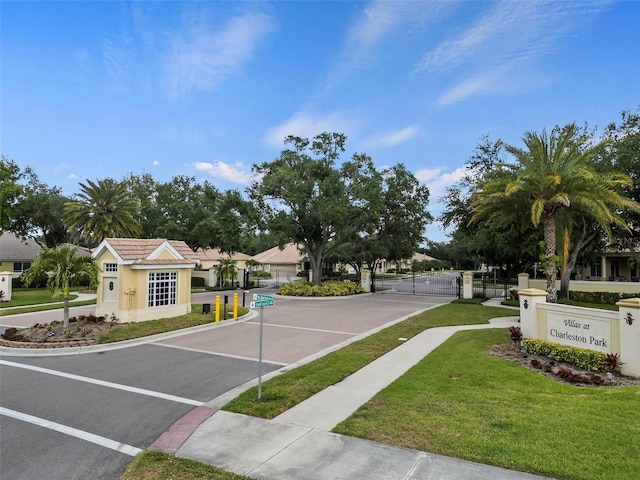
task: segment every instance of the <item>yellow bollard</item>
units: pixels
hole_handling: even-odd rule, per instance
[[[215,322],[218,323],[220,322],[220,297],[221,296],[217,295],[215,301]]]
[[[236,292],[233,297],[233,317],[236,321],[238,317],[238,293]]]

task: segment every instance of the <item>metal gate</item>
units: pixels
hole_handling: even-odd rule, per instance
[[[517,279],[511,279],[499,274],[495,271],[490,272],[475,272],[473,275],[473,296],[481,298],[501,298],[505,300],[509,299],[510,295],[509,290],[518,286]]]
[[[460,298],[461,294],[461,274],[458,272],[448,272],[438,272],[410,273],[394,276],[375,276],[372,286],[372,291],[378,293],[416,295],[449,296]]]

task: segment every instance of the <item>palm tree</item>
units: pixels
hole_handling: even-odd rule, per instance
[[[545,130],[540,134],[528,131],[522,138],[527,149],[506,145],[505,149],[515,157],[517,164],[513,165],[500,164],[493,172],[489,172],[476,186],[471,198],[472,222],[485,219],[499,223],[506,223],[519,218],[523,227],[530,223],[536,227],[543,223],[544,265],[547,281],[548,302],[557,302],[556,282],[558,269],[556,232],[559,215],[586,214],[610,237],[612,224],[627,228],[626,221],[617,213],[624,208],[636,211],[640,205],[618,193],[620,187],[629,185],[630,180],[627,175],[616,173],[603,173],[596,170],[593,161],[604,145],[588,145],[589,136],[580,131],[574,123],[563,127],[555,127],[549,136]]]
[[[262,264],[256,260],[252,258],[246,261],[245,264],[247,268],[248,272],[247,273],[246,281],[247,287],[249,284],[249,276],[251,272],[256,272],[257,283],[258,289],[260,286],[260,277],[257,272],[257,268]]]
[[[130,195],[124,183],[120,183],[108,178],[95,182],[88,180],[86,184],[80,183],[81,193],[76,195],[76,199],[65,204],[65,219],[71,231],[75,231],[79,237],[84,239],[93,247],[108,237],[137,237],[141,232],[141,226],[136,219],[138,214],[138,204]]]
[[[236,261],[229,257],[220,260],[218,266],[218,272],[222,281],[221,288],[226,283],[224,279],[228,279],[232,281],[236,274]]]
[[[32,266],[22,274],[24,284],[30,284],[36,277],[48,275],[47,285],[53,294],[63,293],[64,301],[64,327],[68,327],[69,319],[69,287],[74,282],[87,282],[90,288],[95,289],[98,285],[99,267],[94,258],[87,255],[81,256],[76,254],[78,248],[65,244],[56,249],[43,249],[37,255]]]

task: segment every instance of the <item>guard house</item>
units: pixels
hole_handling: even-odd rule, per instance
[[[191,273],[198,261],[197,255],[182,241],[174,241],[159,239],[108,238],[102,241],[92,255],[98,263],[101,271],[97,297],[96,315],[116,316],[120,322],[135,322],[179,316],[191,312],[190,292],[191,288]]]

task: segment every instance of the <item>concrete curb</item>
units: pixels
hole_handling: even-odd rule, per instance
[[[85,346],[56,348],[16,348],[0,346],[0,356],[26,357],[39,356],[57,356],[95,353],[114,350],[152,343],[189,334],[232,325],[235,323],[248,321],[258,316],[258,311],[251,310],[249,313],[235,320],[226,320],[219,323],[211,323],[134,339],[108,344],[97,344]]]

